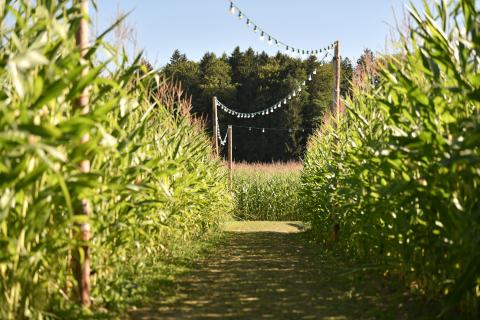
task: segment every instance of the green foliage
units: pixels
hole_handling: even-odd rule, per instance
[[[326,124],[311,141],[305,163],[302,193],[305,210],[309,212],[314,229],[321,238],[328,239],[334,224],[340,225],[340,239],[338,245],[352,255],[365,258],[403,276],[409,283],[419,287],[427,295],[444,299],[445,312],[456,307],[467,317],[475,318],[479,316],[480,268],[480,189],[480,116],[480,97],[479,54],[480,50],[479,13],[474,0],[440,1],[422,17],[415,8],[410,11],[414,24],[409,35],[402,38],[403,50],[401,54],[385,58],[376,85],[366,78],[367,85],[357,86],[353,101],[347,101],[347,112],[336,130],[333,125]]]
[[[235,169],[233,179],[233,190],[235,197],[236,206],[234,212],[235,218],[242,220],[281,221],[297,221],[303,219],[299,210],[300,168],[299,164],[291,163],[289,164],[261,164],[241,165]]]
[[[212,97],[217,96],[222,102],[236,110],[243,112],[253,112],[277,102],[298,87],[299,82],[306,80],[307,75],[316,68],[317,73],[302,92],[289,102],[287,106],[265,118],[241,119],[219,112],[220,132],[226,132],[227,125],[286,128],[306,128],[306,130],[276,132],[268,131],[260,135],[253,133],[247,129],[236,129],[234,133],[235,148],[234,156],[237,161],[262,162],[297,160],[303,156],[308,136],[321,121],[323,114],[330,108],[332,101],[333,72],[330,61],[319,61],[313,56],[304,61],[279,53],[274,56],[269,56],[265,53],[255,53],[251,48],[243,52],[237,47],[230,56],[217,57],[211,53],[206,53],[199,63],[190,61],[176,50],[173,54],[170,62],[163,70],[165,75],[181,82],[187,93],[192,95],[193,113],[205,117],[211,122]],[[342,95],[346,96],[350,94],[350,81],[352,77],[352,64],[345,58],[342,62]]]
[[[183,55],[177,50],[173,54],[169,64],[164,68],[163,72],[168,78],[173,79],[181,83],[183,88],[189,88],[189,94],[196,96],[199,94],[199,90],[194,90],[195,86],[200,82],[201,73],[200,75],[200,68],[198,64],[192,61],[188,61],[185,55]]]
[[[76,282],[72,274],[72,258],[82,245],[88,245],[92,253],[92,299],[95,307],[115,307],[134,287],[127,274],[140,274],[193,240],[201,238],[217,227],[229,210],[231,196],[227,191],[225,171],[217,159],[212,157],[208,138],[195,121],[188,116],[188,103],[181,98],[177,89],[165,82],[139,62],[139,57],[130,65],[126,57],[118,55],[101,37],[94,42],[85,59],[81,59],[74,39],[80,17],[79,8],[64,0],[30,2],[9,0],[0,11],[2,44],[0,50],[0,319],[51,318],[60,311],[73,308],[77,299]],[[90,113],[84,114],[74,108],[75,101],[87,86],[90,92]],[[93,225],[93,240],[82,244],[77,238],[79,224],[88,220]],[[75,215],[81,205],[80,199],[89,199],[94,214],[90,217]],[[91,173],[81,173],[78,168],[83,159],[91,160]],[[105,50],[112,58],[105,63],[98,62],[99,50]],[[83,144],[79,141],[88,132],[90,141]],[[86,66],[90,70],[86,76],[81,75]]]

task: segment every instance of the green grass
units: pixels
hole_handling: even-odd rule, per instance
[[[159,318],[172,319],[207,318],[213,315],[218,318],[253,319],[261,318],[286,319],[433,319],[438,306],[438,301],[425,301],[417,288],[404,286],[400,278],[395,275],[386,274],[371,263],[354,261],[348,256],[325,250],[312,240],[309,233],[285,232],[285,226],[289,223],[275,222],[242,222],[233,223],[241,232],[229,232],[216,242],[213,250],[204,251],[194,265],[188,263],[177,273],[173,275],[168,290],[151,291],[152,296],[146,296],[147,303],[142,303],[129,313],[133,319],[146,319]]]
[[[212,232],[192,241],[179,243],[174,250],[169,253],[159,257],[140,270],[135,268],[130,264],[125,264],[120,275],[126,285],[117,291],[122,294],[122,304],[117,303],[110,305],[106,305],[89,310],[75,308],[67,310],[62,310],[58,312],[57,316],[62,319],[89,319],[96,320],[119,319],[124,319],[128,317],[127,315],[139,309],[157,304],[160,301],[164,302],[173,301],[178,298],[178,282],[181,277],[194,269],[197,262],[207,256],[213,253],[225,236],[220,232]]]
[[[298,205],[299,201],[298,191],[300,186],[301,164],[297,163],[276,163],[274,164],[235,164],[233,178],[233,190],[235,198],[235,205],[234,215],[236,219],[245,220],[290,221],[303,219]]]
[[[228,232],[266,232],[289,233],[296,233],[303,232],[309,228],[307,224],[297,221],[230,221],[222,224],[222,230]]]
[[[159,258],[157,262],[141,272],[134,269],[129,269],[125,274],[135,286],[131,286],[129,292],[125,292],[126,300],[120,313],[131,311],[158,302],[159,296],[166,300],[175,300],[177,283],[179,277],[194,268],[195,263],[207,255],[212,254],[223,238],[223,234],[219,232],[215,232],[195,240],[188,243],[184,243],[170,254]]]

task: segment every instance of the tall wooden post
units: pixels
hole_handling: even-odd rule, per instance
[[[218,133],[218,113],[217,98],[214,96],[212,100],[212,115],[213,131],[214,143],[214,147],[215,155],[219,157],[219,143],[218,138],[219,140]]]
[[[333,106],[333,111],[335,114],[335,118],[336,120],[334,125],[337,130],[340,124],[340,117],[341,113],[340,106],[340,89],[341,71],[340,56],[339,52],[340,48],[339,40],[335,42],[333,67],[334,69],[334,83]],[[333,225],[332,236],[332,240],[337,243],[339,236],[340,226],[337,220]],[[340,147],[337,142],[336,147],[338,152]]]
[[[337,123],[338,125],[341,110],[340,109],[340,91],[341,69],[340,60],[339,49],[340,51],[339,45],[340,47],[339,41],[336,41],[335,45],[334,60],[333,64],[334,72],[334,87],[333,106],[333,110],[335,113]]]
[[[77,257],[75,262],[76,266],[74,266],[77,280],[81,304],[86,307],[90,306],[90,253],[88,245],[84,245],[81,249],[83,252],[83,259],[75,253]],[[80,5],[82,16],[79,27],[76,34],[76,43],[80,50],[81,58],[83,59],[88,50],[89,25],[88,22],[88,12],[89,0],[76,0]],[[89,89],[86,88],[76,102],[76,107],[83,114],[89,113]],[[75,214],[89,216],[92,212],[89,199],[80,199],[80,203]],[[86,221],[80,224],[80,239],[84,242],[89,242],[91,235],[90,224]],[[90,161],[87,159],[83,159],[80,164],[80,173],[90,173]],[[85,144],[89,142],[90,138],[89,132],[81,137],[80,143]],[[85,65],[82,71],[82,76],[88,75],[88,68],[87,61],[80,61]]]
[[[229,177],[230,189],[232,189],[233,179],[233,132],[231,124],[230,126],[229,124],[227,133],[228,139],[228,161]]]

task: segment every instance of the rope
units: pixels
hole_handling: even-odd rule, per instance
[[[249,131],[256,130],[262,131],[263,134],[266,131],[284,131],[293,132],[300,131],[304,132],[310,130],[314,130],[317,128],[315,127],[307,127],[287,128],[277,128],[269,127],[271,128],[265,127],[243,126],[237,125],[236,125],[230,125],[235,128],[249,129]]]

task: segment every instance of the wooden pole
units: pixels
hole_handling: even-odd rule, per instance
[[[228,161],[229,177],[230,189],[232,189],[233,177],[233,132],[231,124],[230,126],[229,124],[227,133],[228,137]]]
[[[336,117],[337,123],[338,124],[340,117],[340,91],[341,69],[340,60],[339,49],[340,51],[339,45],[340,47],[339,41],[336,41],[335,45],[334,62],[334,77],[335,81],[334,86],[334,109]]]
[[[212,115],[213,130],[214,144],[214,151],[216,156],[219,156],[219,145],[218,138],[219,140],[218,133],[218,113],[217,98],[214,96],[212,100],[212,110],[213,108]]]
[[[335,41],[335,48],[333,65],[334,71],[334,82],[333,105],[333,110],[335,114],[335,125],[336,131],[339,127],[340,123],[340,112],[341,114],[340,105],[340,88],[341,72],[340,57],[339,53],[340,47],[339,41]],[[340,226],[338,222],[335,222],[333,227],[332,234],[332,241],[337,242],[339,238]],[[339,143],[336,144],[337,151],[339,151]]]
[[[90,253],[88,245],[84,245],[81,249],[83,252],[83,260],[79,256],[76,260],[76,274],[79,290],[80,302],[83,306],[90,307]],[[79,28],[76,33],[76,42],[81,54],[82,61],[88,50],[89,25],[88,24],[88,12],[89,0],[77,0],[80,5],[81,12],[83,16],[80,22]],[[89,113],[89,90],[87,87],[77,100],[75,107],[83,114]],[[76,210],[76,214],[88,216],[91,214],[91,206],[88,199],[81,199],[79,207]],[[88,242],[91,237],[90,225],[87,221],[80,224],[80,239],[84,242]],[[80,173],[90,173],[90,161],[87,159],[83,159],[80,164]],[[89,142],[90,138],[89,132],[82,136],[80,143],[85,144]],[[82,71],[82,76],[88,75],[88,66],[85,65]],[[85,60],[79,63],[87,63]]]

